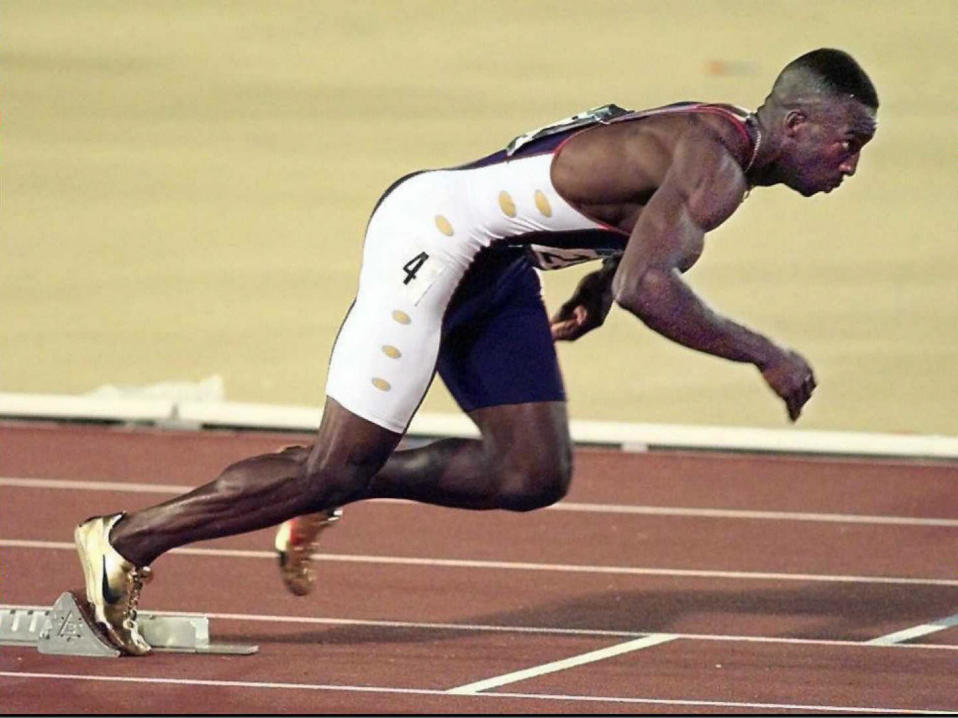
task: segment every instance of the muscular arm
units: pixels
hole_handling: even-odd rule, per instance
[[[746,189],[745,179],[738,165],[719,140],[703,134],[682,139],[676,149],[672,164],[663,182],[641,213],[612,282],[612,291],[616,302],[658,333],[687,347],[734,361],[751,363],[757,366],[773,390],[786,401],[790,418],[796,419],[814,387],[811,370],[800,356],[776,345],[768,338],[718,314],[706,305],[683,280],[681,273],[690,267],[702,251],[705,233],[719,225],[736,210]]]

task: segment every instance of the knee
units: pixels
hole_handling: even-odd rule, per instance
[[[559,501],[567,494],[572,474],[572,463],[571,450],[562,450],[549,457],[539,457],[514,464],[503,471],[498,493],[498,503],[501,508],[514,511],[529,511],[548,506]]]
[[[339,455],[315,447],[303,464],[299,478],[303,482],[305,491],[321,509],[331,505],[340,505],[364,498],[369,481],[379,468],[381,462],[362,456],[349,454]]]

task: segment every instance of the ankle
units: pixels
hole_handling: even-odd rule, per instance
[[[140,549],[136,534],[131,525],[131,518],[128,514],[124,514],[112,527],[107,538],[110,545],[121,557],[135,566],[140,567],[148,566],[151,557],[147,557]]]

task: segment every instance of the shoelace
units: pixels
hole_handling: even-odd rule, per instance
[[[138,612],[137,610],[139,598],[144,584],[152,578],[152,570],[148,567],[142,567],[138,568],[134,568],[130,575],[131,586],[127,600],[127,610],[128,620],[131,622],[135,621]]]

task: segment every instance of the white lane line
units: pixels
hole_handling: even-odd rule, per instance
[[[615,575],[658,576],[692,578],[715,578],[720,579],[875,584],[942,586],[958,586],[958,580],[929,578],[779,573],[658,568],[616,566],[554,564],[476,560],[319,553],[315,555],[316,561],[458,568],[491,569]],[[276,560],[275,552],[234,549],[178,548],[168,552],[172,554],[203,556],[249,558]],[[31,548],[47,550],[75,550],[74,543],[31,540],[0,539],[0,547],[13,548]]]
[[[883,525],[958,527],[958,519],[886,516],[800,512],[787,512],[677,507],[667,507],[632,505],[613,505],[584,503],[562,502],[547,508],[554,510],[580,512],[662,516],[747,519],[864,524]]]
[[[600,629],[581,629],[553,627],[401,621],[303,616],[271,615],[219,612],[192,612],[180,610],[163,610],[149,609],[147,613],[162,615],[194,616],[227,621],[277,623],[347,627],[353,626],[443,631],[509,633],[586,637],[637,638],[652,635],[655,631],[624,631]],[[856,648],[892,648],[899,649],[958,650],[958,645],[909,643],[905,644],[881,644],[847,640],[756,636],[724,634],[670,633],[677,638],[715,642],[734,642]],[[21,610],[40,611],[47,610],[49,606],[21,604],[0,604],[0,610]]]
[[[18,671],[0,671],[0,677],[66,680],[80,680],[104,682],[177,685],[212,687],[292,690],[333,691],[343,692],[442,696],[449,698],[451,694],[443,690],[372,686],[361,686],[275,682],[210,680],[185,678],[141,677],[110,675],[66,674]],[[698,706],[730,708],[753,708],[770,710],[828,711],[841,713],[928,714],[937,715],[958,713],[953,711],[898,708],[736,702],[689,699],[663,699],[611,696],[563,695],[520,693],[479,693],[458,697],[469,699],[502,699],[506,698],[542,701],[575,701],[593,703],[615,703],[649,705]]]
[[[852,706],[762,703],[677,699],[621,698],[610,699],[578,695],[568,695],[496,692],[476,694],[477,696],[578,701],[611,700],[618,702],[652,705],[695,706],[726,708],[763,709],[767,712],[777,712],[787,710],[794,710],[806,713],[813,712],[868,713],[951,715],[958,715],[958,711],[933,709],[883,708]]]
[[[940,631],[950,627],[958,626],[958,614],[954,614],[946,617],[895,632],[871,640],[866,643],[872,645],[892,645]]]
[[[790,512],[635,505],[602,504],[565,501],[545,508],[544,510],[589,513],[704,518],[843,523],[874,525],[889,525],[957,528],[958,519],[803,512]],[[193,490],[196,486],[100,481],[0,477],[0,486],[62,490],[111,491],[119,492],[167,494],[178,495]],[[414,502],[391,499],[373,499],[377,503],[397,503],[410,504]]]
[[[12,477],[0,477],[0,486],[5,486],[21,488],[36,488],[62,490],[108,491],[138,493],[150,493],[178,495],[192,490],[196,486],[143,483],[136,483],[112,481],[100,481],[24,478]]]
[[[575,656],[520,670],[463,685],[449,689],[447,693],[462,695],[475,694],[488,689],[594,662],[675,640],[677,636],[670,634],[653,634],[647,636]]]

